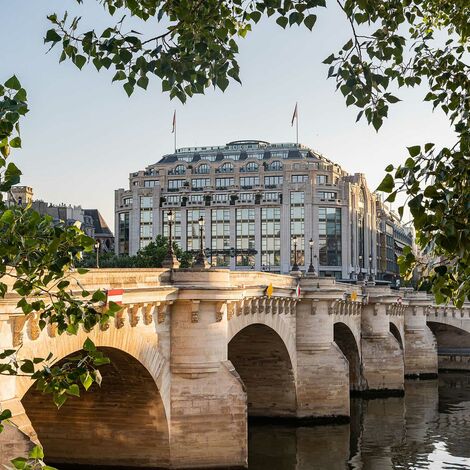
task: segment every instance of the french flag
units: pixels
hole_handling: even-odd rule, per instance
[[[122,305],[122,304],[124,289],[110,289],[108,290],[107,291],[107,303],[111,302],[111,301],[117,304]]]

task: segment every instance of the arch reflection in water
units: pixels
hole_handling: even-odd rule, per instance
[[[352,470],[439,469],[470,469],[470,374],[441,374],[440,380],[420,381],[406,381],[405,397],[368,400],[352,399],[351,421],[350,425],[303,427],[298,428],[279,425],[252,425],[249,430],[249,470],[256,470],[324,470],[348,469]]]

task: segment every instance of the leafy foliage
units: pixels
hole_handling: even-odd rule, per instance
[[[390,107],[400,101],[397,91],[403,87],[428,86],[429,92],[424,98],[448,116],[457,136],[456,144],[451,148],[436,149],[430,144],[413,146],[404,165],[390,169],[379,189],[390,193],[387,201],[394,201],[398,192],[405,192],[414,221],[419,248],[426,253],[427,266],[424,271],[426,282],[430,281],[438,302],[454,301],[457,306],[470,297],[469,255],[469,141],[470,71],[466,60],[470,51],[470,3],[466,0],[443,2],[439,0],[336,0],[351,30],[351,37],[337,53],[333,53],[323,61],[329,66],[328,77],[335,79],[337,89],[345,96],[346,105],[358,108],[357,120],[364,118],[378,131],[388,116]],[[125,16],[114,25],[98,33],[93,30],[78,33],[79,19],[52,14],[49,18],[54,28],[46,33],[45,42],[53,47],[60,43],[62,48],[60,60],[71,59],[80,70],[88,61],[99,70],[103,68],[115,70],[113,81],[121,81],[129,96],[137,86],[146,89],[152,74],[160,79],[163,91],[183,101],[197,93],[202,93],[211,85],[225,91],[231,80],[240,81],[237,59],[238,40],[244,37],[263,16],[272,18],[282,28],[295,25],[314,28],[317,9],[326,6],[326,0],[227,0],[223,1],[167,0],[98,0],[111,15],[128,13],[144,21],[157,18],[158,32],[155,36],[147,38],[135,31],[125,31]],[[403,272],[410,276],[412,271],[424,258],[417,260],[411,252],[400,260]],[[403,215],[404,206],[398,210]]]
[[[142,249],[134,256],[119,256],[109,253],[100,256],[99,262],[101,268],[161,268],[164,259],[168,251],[168,238],[163,236],[158,235],[155,240]],[[188,268],[192,266],[193,260],[193,254],[183,250],[174,242],[173,247],[176,256],[180,263],[180,268]],[[94,256],[88,255],[80,261],[79,265],[85,267],[93,267],[97,264]]]
[[[41,216],[30,208],[7,203],[3,198],[3,192],[7,192],[20,181],[21,171],[9,160],[11,149],[21,147],[19,120],[27,114],[26,94],[17,77],[13,76],[0,87],[0,297],[4,298],[8,293],[16,293],[20,298],[16,306],[26,315],[36,312],[39,317],[39,327],[43,330],[48,323],[56,327],[58,333],[76,334],[81,325],[88,332],[98,323],[106,321],[121,308],[112,302],[106,309],[102,308],[107,296],[101,290],[91,293],[82,289],[80,298],[70,290],[72,278],[80,286],[76,275],[87,271],[74,269],[74,264],[82,258],[82,253],[93,249],[94,240],[86,236],[78,227],[61,224],[53,224],[52,218]],[[60,365],[53,365],[52,354],[45,358],[19,358],[17,349],[0,350],[0,375],[27,376],[36,381],[39,390],[51,394],[55,404],[60,408],[70,396],[79,396],[81,387],[87,391],[93,382],[101,384],[101,376],[96,367],[109,362],[90,340],[84,343],[84,353],[68,360]],[[35,447],[27,458],[19,458],[12,461],[13,468],[23,469],[52,468],[44,464],[42,449]],[[0,433],[4,428],[4,423],[12,418],[10,410],[2,410],[0,414]]]

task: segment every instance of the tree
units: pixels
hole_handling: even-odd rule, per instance
[[[17,306],[26,315],[34,313],[40,316],[39,325],[42,330],[49,323],[54,324],[59,334],[65,333],[76,334],[80,326],[89,331],[98,323],[106,322],[121,308],[112,302],[107,309],[97,308],[106,302],[106,293],[99,291],[92,293],[82,290],[80,299],[73,295],[68,289],[76,275],[87,270],[73,270],[74,264],[80,257],[82,253],[93,249],[94,240],[86,236],[78,227],[54,224],[50,216],[42,217],[30,208],[7,204],[3,199],[3,194],[20,181],[21,172],[9,159],[11,149],[21,148],[19,121],[27,113],[26,92],[14,75],[0,87],[0,295],[3,299],[7,293],[14,292],[20,296]],[[97,367],[110,361],[88,339],[84,344],[82,353],[58,366],[53,364],[55,359],[50,355],[46,358],[18,358],[18,349],[0,350],[0,376],[28,376],[35,380],[38,390],[51,394],[55,404],[60,408],[70,396],[80,396],[80,389],[88,390],[93,382],[101,383],[101,376]],[[43,454],[41,448],[35,447],[27,458],[19,458],[13,461],[15,468],[32,469],[47,467],[42,460]],[[11,412],[7,409],[0,412],[0,433],[4,427],[4,422],[11,418]]]
[[[456,141],[454,147],[438,149],[431,143],[409,147],[406,162],[396,168],[387,165],[387,174],[378,189],[389,194],[387,200],[393,203],[398,193],[404,193],[414,221],[418,246],[423,250],[431,248],[426,277],[439,303],[452,301],[459,306],[470,297],[470,183],[469,139],[470,91],[470,69],[465,60],[470,50],[470,3],[466,0],[443,1],[439,0],[336,0],[351,31],[351,37],[338,52],[327,57],[323,63],[329,65],[328,74],[345,97],[346,105],[358,107],[357,120],[364,118],[378,131],[388,114],[390,106],[401,100],[396,95],[397,89],[426,84],[429,90],[424,99],[446,114],[456,133]],[[326,0],[206,0],[202,1],[136,0],[98,0],[111,15],[128,13],[144,21],[156,18],[160,27],[152,37],[146,37],[133,30],[125,30],[125,17],[100,32],[93,30],[79,33],[79,19],[52,14],[48,17],[54,27],[46,33],[45,40],[50,46],[61,45],[60,61],[69,59],[80,69],[90,62],[98,69],[114,69],[113,81],[120,81],[129,97],[136,87],[147,89],[151,75],[160,79],[162,90],[183,101],[213,85],[224,91],[233,80],[240,82],[237,59],[238,49],[237,41],[247,35],[263,16],[270,17],[281,27],[301,25],[311,29],[316,25],[316,10],[326,6]],[[410,277],[414,267],[424,261],[417,259],[409,249],[400,260],[402,273]],[[404,205],[397,210],[403,215]],[[440,40],[443,33],[447,40]]]

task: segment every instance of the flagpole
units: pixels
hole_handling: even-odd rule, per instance
[[[296,103],[297,110],[296,117],[296,141],[297,145],[299,144],[298,131],[298,124],[299,118],[298,107]]]
[[[176,115],[176,111],[175,109],[174,116],[174,151],[176,155],[177,145],[177,132]]]

